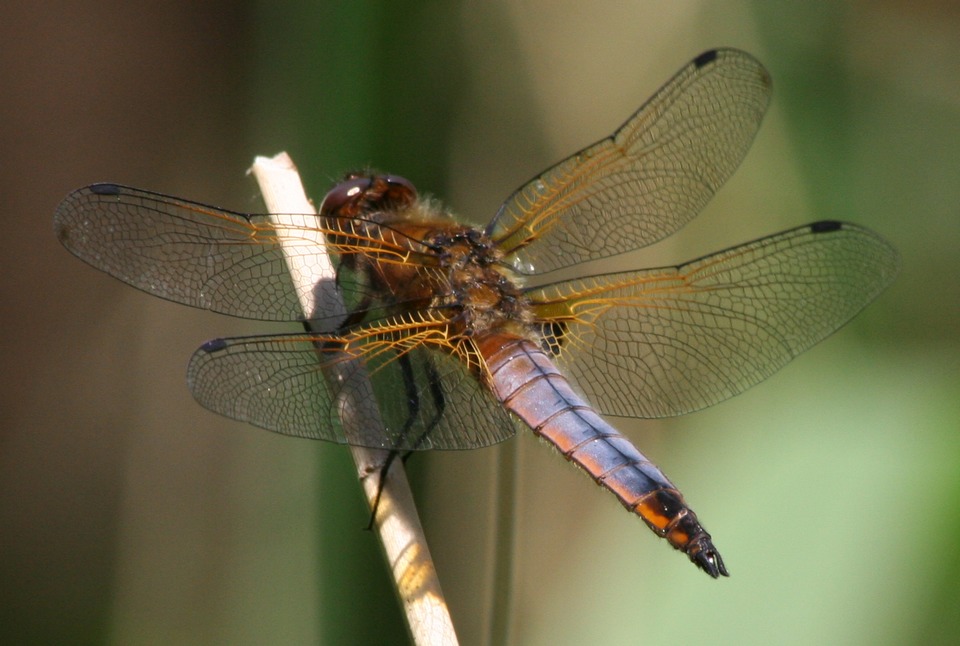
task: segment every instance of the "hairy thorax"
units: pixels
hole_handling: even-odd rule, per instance
[[[532,312],[510,270],[501,262],[502,254],[481,230],[462,225],[452,225],[432,232],[423,242],[438,251],[440,284],[431,305],[450,314],[452,333],[465,336],[477,336],[495,332],[526,333],[532,320]]]
[[[531,337],[533,314],[512,272],[503,261],[502,253],[483,231],[457,222],[433,201],[419,197],[410,182],[398,176],[351,173],[328,194],[321,208],[328,239],[340,258],[343,268],[362,277],[369,299],[361,299],[360,308],[383,306],[388,314],[394,304],[398,313],[415,309],[432,312],[446,320],[446,336],[452,340],[503,334]]]

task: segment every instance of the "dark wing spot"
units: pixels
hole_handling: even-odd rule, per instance
[[[109,183],[97,183],[89,186],[89,190],[93,193],[99,195],[117,196],[121,193],[120,187],[118,185]]]
[[[221,351],[227,347],[226,339],[221,338],[217,338],[208,341],[201,345],[200,350],[209,353]]]
[[[554,321],[541,324],[541,344],[544,351],[554,356],[558,356],[565,341],[565,337],[567,330],[567,325],[562,322]]]
[[[697,68],[702,68],[707,65],[713,62],[717,57],[717,50],[709,50],[697,56],[693,61]]]
[[[812,233],[824,233],[833,232],[839,230],[843,227],[843,223],[838,221],[819,221],[810,225],[810,229]]]

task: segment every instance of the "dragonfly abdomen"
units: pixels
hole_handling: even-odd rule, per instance
[[[581,467],[598,484],[609,491],[629,510],[641,517],[654,532],[688,555],[693,562],[712,576],[727,575],[725,567],[708,534],[671,481],[625,437],[598,414],[573,388],[547,355],[531,342],[523,338],[497,334],[495,344],[489,338],[477,343],[487,362],[491,386],[498,399],[538,435],[556,447],[566,459]]]

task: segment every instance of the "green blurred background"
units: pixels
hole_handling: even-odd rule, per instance
[[[608,133],[691,57],[722,44],[752,51],[773,73],[775,93],[770,113],[745,164],[700,217],[679,236],[634,259],[633,265],[678,261],[822,217],[851,220],[883,232],[904,254],[899,282],[847,328],[750,393],[696,415],[658,422],[617,420],[684,490],[722,552],[733,577],[712,582],[529,434],[490,450],[422,456],[409,463],[431,547],[462,643],[554,643],[880,644],[947,643],[960,637],[960,449],[957,321],[960,299],[960,6],[951,2],[611,2],[126,2],[104,1],[5,4],[0,9],[0,216],[5,224],[1,272],[3,386],[0,407],[0,641],[7,643],[235,644],[405,643],[407,639],[385,569],[346,449],[276,435],[221,419],[195,405],[184,384],[184,363],[208,337],[284,329],[194,311],[148,297],[86,267],[61,248],[52,235],[51,213],[68,190],[96,181],[113,180],[247,211],[263,208],[245,171],[255,155],[290,151],[315,201],[343,171],[369,165],[406,176],[475,222],[484,222],[512,189],[552,162]],[[512,584],[493,590],[494,537],[498,464],[518,465]]]

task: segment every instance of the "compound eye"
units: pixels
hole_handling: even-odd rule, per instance
[[[386,175],[371,176],[353,172],[328,192],[321,204],[320,213],[327,215],[337,215],[347,217],[356,217],[363,213],[403,210],[413,204],[417,196],[416,190],[410,181],[400,176]]]
[[[338,211],[348,204],[353,203],[362,198],[373,183],[373,179],[369,177],[362,177],[358,176],[347,179],[334,186],[326,195],[321,204],[320,213],[333,213]]]
[[[408,206],[416,200],[417,196],[417,191],[410,181],[400,176],[392,175],[385,175],[380,178],[387,184],[387,188],[381,199],[384,202],[395,208]]]

